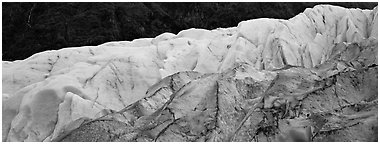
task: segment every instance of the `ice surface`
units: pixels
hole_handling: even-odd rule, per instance
[[[195,71],[201,73],[222,73],[232,68],[238,63],[245,63],[254,67],[256,69],[248,69],[252,74],[237,72],[236,77],[250,77],[259,81],[266,79],[266,75],[258,70],[274,70],[283,68],[287,66],[297,66],[310,68],[322,63],[328,59],[336,43],[343,42],[348,43],[359,42],[364,39],[371,38],[377,39],[378,16],[377,7],[373,10],[347,9],[341,7],[326,5],[319,5],[312,8],[307,9],[302,13],[288,20],[261,18],[240,22],[237,27],[229,28],[219,28],[214,30],[194,29],[183,30],[177,34],[165,33],[153,38],[144,38],[131,41],[111,42],[96,46],[76,47],[38,53],[24,60],[11,62],[3,61],[3,78],[2,141],[50,141],[58,136],[72,122],[84,117],[91,119],[103,109],[118,111],[147,96],[150,87],[164,78],[178,72],[189,71]],[[196,95],[186,95],[186,90],[183,90],[184,96],[198,101]],[[199,96],[213,91],[203,91],[198,86]],[[204,80],[193,83],[209,83],[214,80],[210,76],[210,81]],[[184,117],[183,113],[174,112],[176,117]],[[205,85],[212,90],[214,85]],[[170,107],[182,107],[174,104]],[[187,86],[190,90],[192,86]]]

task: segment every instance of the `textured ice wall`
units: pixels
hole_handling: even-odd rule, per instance
[[[342,42],[351,43],[360,41],[368,38],[377,39],[377,7],[373,10],[348,9],[328,5],[320,5],[313,8],[307,9],[302,13],[288,20],[270,19],[265,18],[243,21],[236,27],[211,30],[195,29],[184,30],[177,34],[165,33],[154,38],[139,39],[129,42],[111,42],[96,46],[76,47],[38,53],[24,60],[11,62],[3,62],[3,111],[2,131],[3,135],[3,141],[49,141],[54,138],[66,128],[68,123],[84,117],[93,118],[104,109],[117,111],[146,96],[147,89],[160,80],[165,77],[181,71],[196,71],[202,73],[215,73],[222,72],[232,67],[237,63],[243,62],[253,66],[259,70],[273,70],[282,68],[288,65],[305,67],[309,68],[322,63],[328,58],[335,43]]]

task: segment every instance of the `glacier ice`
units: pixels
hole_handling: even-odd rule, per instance
[[[240,22],[237,27],[227,28],[220,28],[212,30],[196,29],[183,30],[176,35],[171,33],[165,33],[153,38],[144,38],[131,41],[111,42],[96,46],[90,46],[67,48],[38,53],[26,59],[11,62],[3,61],[2,87],[3,97],[2,141],[50,141],[58,137],[73,122],[84,117],[91,119],[104,109],[118,111],[144,98],[152,95],[150,91],[156,87],[160,87],[158,83],[174,74],[189,71],[196,72],[193,76],[189,76],[187,82],[202,74],[223,73],[233,68],[239,63],[244,63],[254,68],[248,68],[243,72],[236,72],[236,78],[241,79],[249,77],[257,81],[263,81],[272,77],[269,71],[281,69],[288,66],[312,68],[327,61],[334,52],[337,43],[353,43],[361,42],[365,39],[378,39],[378,20],[377,7],[372,10],[348,9],[336,6],[326,5],[319,5],[309,9],[288,20],[263,18],[244,21]],[[190,104],[185,107],[176,105],[177,101],[183,100],[187,97],[193,101],[201,101],[202,99],[196,95],[187,95],[184,89],[182,99],[175,100],[169,107],[182,110],[173,112],[177,118],[191,119],[200,114],[196,112],[189,114],[193,106]],[[204,85],[204,87],[193,87],[192,91],[199,91],[198,96],[216,92],[210,87],[216,87],[210,82],[215,80],[218,76],[211,76],[206,79],[196,80],[190,85]],[[169,99],[164,97],[156,97],[157,101],[146,101],[140,103],[152,108],[145,113],[151,113],[162,106],[162,99]],[[169,88],[160,90],[161,93],[173,93]],[[222,131],[230,132],[228,123]],[[228,87],[228,83],[221,82],[220,87]],[[203,107],[214,107],[205,103]],[[225,99],[227,109],[230,104]],[[211,91],[201,91],[205,88]],[[197,127],[195,123],[190,127]],[[340,69],[345,68],[341,64]]]

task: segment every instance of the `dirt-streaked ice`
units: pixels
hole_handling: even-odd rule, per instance
[[[185,71],[196,71],[200,73],[221,73],[233,67],[237,63],[245,63],[256,68],[257,74],[251,74],[258,79],[263,79],[259,70],[273,70],[280,69],[286,66],[298,66],[310,68],[322,63],[328,59],[336,43],[343,42],[347,43],[358,42],[368,38],[377,39],[378,16],[377,7],[373,10],[347,9],[341,7],[326,5],[320,5],[307,9],[302,13],[288,20],[260,18],[241,22],[237,27],[229,28],[219,28],[214,30],[194,29],[183,30],[177,34],[165,33],[153,38],[138,39],[130,42],[111,42],[96,46],[76,47],[38,53],[26,59],[12,62],[3,61],[3,78],[2,141],[50,141],[55,138],[66,128],[69,123],[84,117],[93,118],[104,109],[118,111],[145,97],[148,89],[162,79],[175,73]]]

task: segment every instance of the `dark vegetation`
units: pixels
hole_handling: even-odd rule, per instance
[[[237,26],[240,21],[258,18],[273,18],[288,19],[304,11],[305,8],[310,8],[320,3],[215,3],[119,3],[98,3],[2,3],[2,38],[2,60],[10,61],[24,59],[36,53],[47,50],[55,50],[66,47],[70,47],[90,45],[97,45],[111,41],[129,41],[137,38],[154,37],[165,32],[177,33],[182,30],[190,28],[195,28],[214,29],[220,27],[224,28]],[[328,3],[335,5],[352,8],[373,9],[378,3],[364,3],[354,2],[352,3]]]

